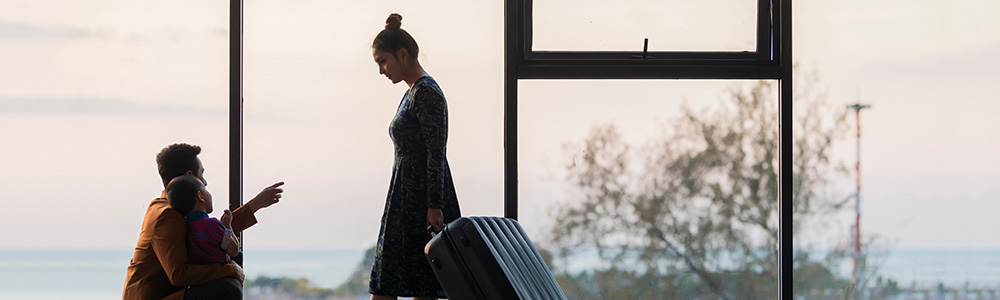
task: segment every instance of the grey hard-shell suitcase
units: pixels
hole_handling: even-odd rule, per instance
[[[496,217],[462,217],[450,223],[425,246],[425,253],[438,280],[450,299],[462,300],[471,299],[479,300],[540,299],[567,299],[539,253],[518,223],[512,219]]]

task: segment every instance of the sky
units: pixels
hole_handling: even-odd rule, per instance
[[[873,106],[861,114],[862,232],[883,236],[896,248],[1000,248],[1000,242],[992,232],[1000,223],[993,213],[1000,207],[997,169],[1000,162],[995,154],[1000,148],[999,124],[993,116],[1000,110],[994,88],[1000,77],[995,71],[1000,65],[1000,35],[993,31],[1000,23],[993,15],[1000,10],[1000,3],[989,1],[851,1],[832,3],[801,1],[794,7],[795,60],[818,70],[833,102],[855,103],[859,101]],[[849,165],[853,165],[855,147],[853,137],[841,148]]]
[[[154,154],[169,143],[186,142],[202,146],[208,186],[217,199],[228,199],[228,3],[219,1],[37,1],[7,0],[0,4],[0,172],[2,249],[132,249],[146,205],[163,189],[155,170]],[[370,54],[371,41],[391,11],[403,14],[403,25],[420,43],[420,62],[441,85],[448,100],[450,120],[448,154],[464,215],[503,215],[503,2],[485,1],[261,1],[246,0],[244,30],[244,200],[275,181],[287,182],[283,201],[258,213],[260,224],[247,231],[245,249],[363,249],[375,243],[392,167],[392,145],[386,129],[406,86],[391,84],[379,74]],[[1000,8],[996,1],[799,1],[794,3],[794,58],[802,70],[816,71],[821,78],[817,85],[794,87],[825,89],[832,104],[863,102],[873,106],[862,114],[862,233],[883,236],[899,248],[1000,248],[990,229],[1000,225],[992,213],[1000,209],[1000,187],[996,189],[1000,123],[992,118],[1000,109],[993,92],[1000,65],[1000,22],[994,17]],[[701,109],[718,104],[730,87],[751,84],[745,81],[521,81],[519,135],[521,222],[536,242],[545,243],[552,211],[570,201],[563,167],[568,155],[562,145],[581,141],[594,125],[614,123],[630,143],[639,144],[659,135],[658,127],[679,114],[682,105]],[[635,6],[606,4],[602,1],[536,2],[535,45],[541,49],[638,50],[647,36],[652,50],[738,50],[753,48],[751,1],[636,1]],[[844,240],[852,215],[838,215],[804,240],[821,247]],[[854,138],[836,144],[838,158],[854,163]],[[847,178],[833,184],[830,194],[851,194],[854,180]],[[30,223],[30,230],[13,230]]]

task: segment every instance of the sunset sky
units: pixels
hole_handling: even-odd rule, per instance
[[[201,145],[209,188],[217,199],[228,199],[228,34],[228,1],[6,0],[0,3],[0,186],[1,249],[132,249],[146,205],[163,189],[155,170],[155,154],[168,143],[183,142]],[[370,44],[391,11],[403,14],[402,26],[419,41],[421,65],[442,85],[450,108],[449,158],[464,215],[503,215],[503,1],[246,1],[244,30],[245,162],[244,199],[277,180],[287,182],[282,202],[258,213],[259,224],[247,232],[246,249],[362,249],[375,244],[392,166],[392,145],[386,129],[406,86],[392,84],[379,74],[371,55]],[[794,58],[801,70],[815,71],[821,76],[818,86],[794,86],[828,90],[828,101],[839,106],[860,101],[873,105],[862,114],[863,231],[886,237],[898,248],[1000,248],[992,233],[1000,224],[1000,156],[1000,120],[996,86],[1000,79],[1000,2],[994,1],[795,1],[794,6]],[[594,125],[614,123],[631,143],[641,144],[660,133],[659,127],[678,115],[683,104],[696,109],[718,105],[731,87],[752,84],[746,81],[613,81],[521,81],[520,86],[520,155],[521,222],[535,239],[543,243],[554,206],[572,202],[562,168],[568,158],[562,144],[580,142]],[[754,1],[635,1],[632,6],[602,1],[535,1],[535,46],[549,49],[640,50],[645,36],[655,50],[744,50],[753,48]],[[805,238],[815,245],[830,245],[846,237],[851,215],[836,216],[826,231]],[[853,165],[854,136],[837,145],[836,155]],[[830,194],[851,194],[853,177],[837,182]]]

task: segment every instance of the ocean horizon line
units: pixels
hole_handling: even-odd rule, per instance
[[[134,248],[121,249],[119,248],[0,248],[0,252],[30,252],[34,251],[55,252],[106,252],[125,251],[129,252],[134,251]],[[268,248],[264,249],[250,249],[249,251],[328,251],[366,251],[366,248]]]

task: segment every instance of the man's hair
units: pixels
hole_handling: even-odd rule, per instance
[[[165,187],[174,178],[183,175],[189,170],[194,174],[198,172],[199,165],[197,157],[201,150],[200,146],[191,145],[183,143],[176,143],[168,146],[162,149],[156,157],[158,172]]]
[[[198,192],[202,190],[203,184],[197,177],[190,175],[184,175],[175,178],[168,183],[166,187],[166,197],[171,206],[183,214],[187,214],[193,210],[197,197]]]

